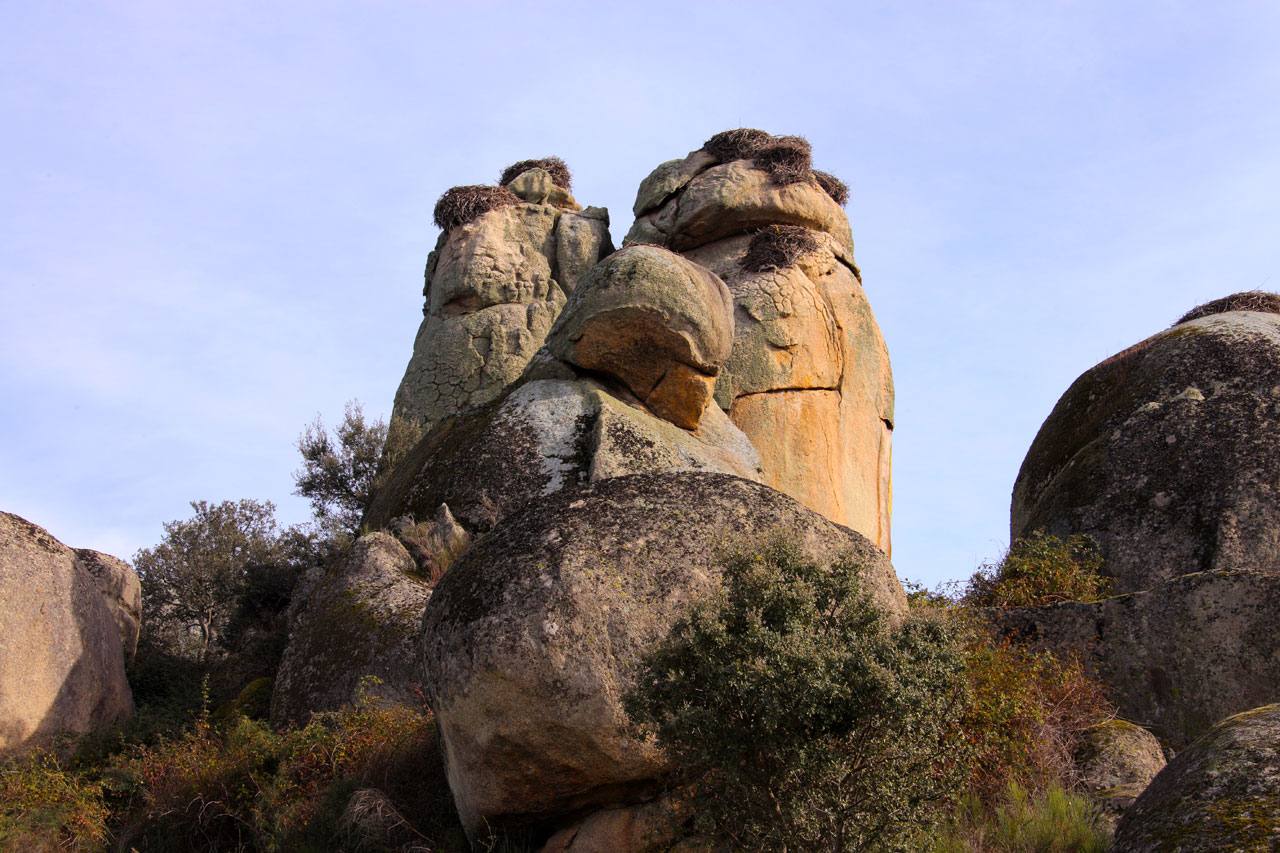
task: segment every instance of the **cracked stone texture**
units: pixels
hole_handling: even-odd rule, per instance
[[[1280,848],[1280,705],[1270,704],[1227,718],[1174,758],[1120,820],[1112,850],[1116,853],[1218,853],[1222,851],[1273,851]]]
[[[132,695],[125,673],[126,658],[136,641],[140,586],[136,574],[123,562],[99,552],[70,549],[43,529],[14,514],[0,512],[0,673],[0,754],[56,745],[61,736],[73,737],[109,729],[133,715]]]
[[[460,523],[471,532],[483,532],[525,505],[569,487],[629,474],[659,471],[704,471],[728,473],[748,479],[759,479],[759,457],[749,440],[717,406],[708,406],[695,431],[684,430],[646,411],[637,400],[625,401],[625,389],[608,388],[592,378],[578,378],[564,366],[549,361],[550,369],[562,371],[565,378],[531,379],[509,391],[501,400],[440,424],[422,440],[395,469],[387,486],[375,495],[365,519],[366,526],[380,529],[402,514],[428,518],[442,502],[448,505]]]
[[[724,474],[668,473],[617,477],[562,490],[528,505],[478,540],[441,580],[427,606],[423,629],[431,703],[439,722],[451,787],[464,824],[472,834],[486,826],[556,827],[594,807],[624,806],[649,799],[669,766],[651,741],[639,740],[621,705],[640,660],[698,600],[716,591],[719,581],[718,558],[725,548],[748,547],[759,538],[783,531],[823,565],[846,553],[863,565],[866,593],[893,617],[905,613],[905,597],[886,555],[863,537],[822,517],[769,487]]]
[[[761,452],[764,481],[833,520],[858,530],[887,552],[891,550],[893,382],[887,349],[865,294],[855,261],[851,230],[843,209],[813,180],[781,186],[748,159],[721,164],[700,149],[683,158],[662,164],[641,184],[634,208],[637,218],[623,245],[654,244],[675,250],[718,275],[728,287],[735,302],[734,341],[729,361],[718,375],[714,398]],[[813,232],[820,246],[785,268],[751,272],[741,268],[753,232],[770,224],[799,225]]]
[[[548,352],[580,370],[614,377],[658,416],[688,430],[696,429],[711,395],[716,376],[730,353],[734,332],[733,299],[722,281],[710,271],[670,251],[652,246],[631,246],[614,253],[594,267],[573,294],[547,338]]]
[[[442,421],[468,409],[491,402],[522,374],[583,274],[613,249],[608,232],[608,212],[601,208],[581,209],[568,193],[554,186],[543,169],[532,169],[517,177],[507,186],[527,201],[486,213],[476,220],[443,233],[427,261],[424,315],[405,374],[396,393],[392,418],[426,431]]]
[[[1040,607],[990,611],[993,619],[1005,634],[1062,656],[1077,655],[1089,673],[1103,682],[1120,715],[1147,728],[1166,745],[1179,750],[1222,718],[1275,699],[1280,679],[1280,637],[1275,616],[1280,612],[1280,575],[1258,572],[1216,571],[1183,575],[1158,584],[1148,591],[1118,596],[1093,603],[1070,602]]]
[[[300,584],[289,610],[289,640],[274,682],[270,714],[273,722],[304,724],[313,712],[337,710],[355,700],[366,675],[382,681],[369,694],[391,701],[417,706],[425,678],[421,661],[420,624],[431,591],[407,550],[389,533],[375,532],[359,538],[345,557],[330,566],[313,570]]]
[[[1168,329],[1107,360],[1080,377],[1061,398],[1039,432],[1020,470],[1012,495],[1011,534],[1015,538],[1040,529],[1059,535],[1086,533],[1098,542],[1117,593],[1142,590],[1184,573],[1214,570],[1280,571],[1280,456],[1275,451],[1280,421],[1280,315],[1253,312],[1228,312],[1200,318]]]

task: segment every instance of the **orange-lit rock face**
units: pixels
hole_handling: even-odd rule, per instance
[[[662,166],[643,184],[636,205],[637,220],[625,244],[650,242],[668,246],[713,272],[727,284],[736,306],[732,353],[717,378],[715,399],[759,450],[764,483],[793,496],[814,510],[865,535],[885,551],[890,549],[893,383],[888,353],[854,265],[851,231],[843,211],[814,180],[779,185],[748,159],[719,164],[702,150]],[[803,227],[810,247],[786,263],[750,270],[748,249],[759,228],[773,224]]]

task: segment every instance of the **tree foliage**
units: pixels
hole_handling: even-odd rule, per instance
[[[1110,579],[1101,574],[1103,561],[1096,544],[1088,536],[1076,535],[1063,539],[1039,531],[1015,542],[999,563],[983,565],[971,578],[963,595],[963,603],[972,607],[1016,607],[1039,606],[1066,601],[1096,601],[1110,594]]]
[[[860,566],[845,559],[821,568],[786,540],[776,540],[726,560],[722,594],[692,612],[642,664],[637,688],[628,696],[627,710],[636,721],[653,729],[658,742],[696,791],[700,831],[737,849],[907,850],[937,804],[951,795],[965,759],[957,725],[965,705],[964,652],[947,620],[922,612],[893,629],[859,587]]]

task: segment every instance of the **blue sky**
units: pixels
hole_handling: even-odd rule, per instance
[[[1008,496],[1021,459],[1052,404],[1080,372],[1213,296],[1259,287],[1280,290],[1280,5],[1272,3],[1086,2],[599,3],[40,3],[0,1],[0,506],[42,524],[68,543],[128,555],[160,538],[162,521],[186,516],[189,499],[271,498],[287,522],[305,520],[306,506],[291,494],[295,436],[318,413],[333,421],[352,397],[374,414],[387,414],[420,318],[422,265],[436,235],[429,218],[437,196],[450,185],[491,181],[512,160],[558,153],[573,167],[578,200],[611,209],[615,241],[627,231],[636,184],[659,162],[688,152],[717,130],[746,125],[810,138],[818,167],[842,176],[853,188],[849,210],[868,293],[890,346],[897,382],[894,555],[900,576],[934,582],[964,576],[1007,545]]]

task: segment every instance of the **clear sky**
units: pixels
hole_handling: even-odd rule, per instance
[[[1025,450],[1057,398],[1086,367],[1165,326],[1194,304],[1241,289],[1280,288],[1280,5],[1273,2],[804,2],[486,3],[172,2],[58,3],[0,0],[0,509],[25,515],[68,543],[128,555],[160,538],[162,521],[187,516],[189,499],[271,498],[287,523],[306,519],[306,504],[291,495],[295,436],[316,413],[335,421],[349,398],[387,415],[420,318],[423,262],[437,235],[429,220],[436,197],[453,184],[489,182],[512,160],[558,153],[574,168],[577,199],[611,209],[615,242],[627,231],[636,184],[659,162],[684,154],[721,129],[749,125],[811,139],[817,165],[851,184],[849,211],[868,293],[890,347],[897,381],[894,555],[900,576],[933,582],[963,576],[1007,546],[1008,495]]]

